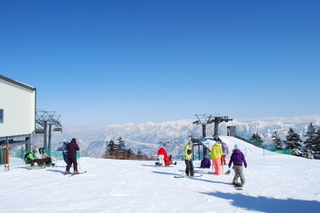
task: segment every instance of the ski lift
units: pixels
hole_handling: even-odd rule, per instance
[[[44,129],[35,129],[35,134],[44,134]]]
[[[62,133],[62,127],[56,127],[53,129],[53,133]]]

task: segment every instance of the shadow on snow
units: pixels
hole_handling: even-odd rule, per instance
[[[233,205],[240,208],[253,211],[288,213],[300,212],[319,212],[320,206],[320,202],[316,201],[301,200],[288,198],[289,199],[284,199],[270,198],[261,196],[255,197],[238,193],[210,192],[212,193],[204,192],[201,193],[204,194],[221,198],[231,200]]]

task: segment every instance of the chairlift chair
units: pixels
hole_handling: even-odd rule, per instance
[[[62,133],[62,127],[56,127],[53,129],[53,133]]]

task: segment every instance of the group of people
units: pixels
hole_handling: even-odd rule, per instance
[[[52,162],[52,158],[48,156],[44,149],[45,148],[41,148],[38,150],[39,149],[34,149],[29,152],[26,157],[26,162],[31,164],[31,167],[35,167],[34,166],[35,161],[37,163],[39,167],[43,167],[44,165],[49,166],[54,166],[54,164]]]
[[[235,176],[234,177],[232,183],[237,186],[243,186],[245,183],[245,179],[243,171],[243,165],[246,169],[247,163],[244,154],[240,150],[237,144],[235,144],[234,148],[231,155],[228,165],[230,169],[233,163],[233,168],[235,172]],[[210,158],[212,159],[212,164],[213,172],[218,175],[224,174],[222,171],[222,165],[227,165],[226,157],[228,154],[228,146],[222,141],[218,138],[212,146],[210,154]],[[186,175],[194,176],[194,169],[192,159],[192,148],[193,144],[192,140],[189,140],[184,149],[184,158],[186,167],[185,171]],[[210,169],[210,161],[207,157],[201,163],[201,167],[207,166],[209,165]],[[240,177],[240,182],[238,181]]]
[[[78,174],[78,165],[76,157],[76,154],[80,149],[76,141],[76,138],[73,138],[69,143],[65,140],[64,140],[62,148],[62,152],[64,160],[67,164],[65,173],[63,174],[71,174],[70,169],[73,164],[73,174]],[[44,148],[40,148],[39,151],[36,149],[30,151],[26,157],[26,163],[30,163],[32,168],[33,167],[35,162],[37,163],[39,167],[43,167],[45,165],[43,164],[55,166],[53,165],[51,157],[48,156],[44,150]]]

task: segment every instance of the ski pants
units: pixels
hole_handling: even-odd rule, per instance
[[[185,170],[186,175],[189,176],[189,173],[192,177],[194,174],[194,169],[192,160],[185,160],[186,169]]]
[[[220,157],[219,159],[212,159],[212,163],[214,171],[215,174],[218,175],[222,175],[221,161]]]
[[[240,182],[243,186],[245,183],[245,178],[243,172],[243,166],[241,165],[234,165],[233,168],[235,172],[235,177],[234,175],[233,183],[239,183],[238,180],[239,177],[240,179],[240,181],[242,182]]]
[[[72,164],[73,164],[74,173],[76,171],[78,171],[77,166],[78,165],[77,162],[76,156],[72,157],[69,156],[68,159],[68,163],[66,169],[66,171],[70,172],[69,171]]]
[[[221,163],[222,165],[226,165],[227,161],[226,163],[226,155],[222,155],[221,158]]]
[[[165,166],[164,157],[164,155],[158,155],[159,161],[159,163],[163,166]]]

